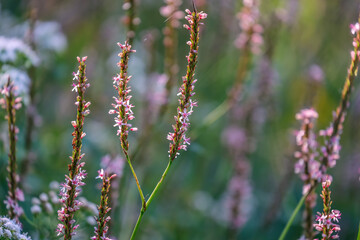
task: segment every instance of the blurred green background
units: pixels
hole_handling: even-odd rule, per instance
[[[246,209],[248,219],[237,235],[237,239],[277,239],[301,196],[302,182],[293,172],[294,152],[296,148],[294,133],[300,126],[294,115],[304,107],[314,107],[319,113],[316,131],[327,127],[340,100],[341,91],[350,61],[350,52],[352,48],[352,38],[348,25],[357,21],[360,3],[354,0],[315,1],[309,0],[269,0],[260,2],[260,22],[264,28],[264,50],[272,46],[271,66],[275,72],[269,91],[268,101],[262,105],[266,113],[253,137],[254,149],[246,155],[252,169],[249,177],[252,189],[251,197],[242,207]],[[58,21],[67,40],[66,46],[62,52],[49,54],[36,71],[36,93],[41,124],[36,131],[33,148],[36,153],[36,160],[24,183],[26,202],[22,205],[30,218],[31,198],[48,191],[50,181],[63,182],[71,152],[72,127],[70,123],[75,117],[75,94],[71,92],[72,72],[76,70],[76,56],[87,56],[87,76],[91,85],[86,94],[86,99],[91,102],[91,113],[85,120],[85,130],[87,134],[83,142],[87,175],[82,195],[92,202],[98,203],[100,191],[95,179],[101,158],[108,153],[114,156],[122,153],[112,116],[108,114],[115,91],[112,86],[112,78],[118,71],[117,65],[119,48],[116,43],[125,41],[126,29],[121,20],[125,13],[122,7],[123,1],[97,0],[66,0],[62,1],[48,0],[1,0],[1,36],[11,36],[14,27],[28,20],[30,9],[37,8],[39,21]],[[197,8],[208,13],[200,38],[199,61],[196,73],[195,97],[199,105],[191,117],[191,126],[189,135],[193,140],[191,146],[176,159],[161,191],[143,218],[138,239],[227,239],[228,223],[225,215],[227,187],[233,173],[233,166],[223,140],[223,132],[229,122],[226,114],[208,126],[204,127],[204,118],[224,101],[234,82],[241,51],[234,46],[234,41],[240,31],[235,15],[241,9],[242,1],[228,0],[197,0]],[[165,4],[161,1],[141,0],[138,5],[137,14],[141,21],[137,28],[133,48],[138,51],[131,56],[129,72],[133,77],[131,81],[135,118],[133,125],[139,128],[138,132],[130,133],[130,151],[134,149],[144,126],[149,119],[144,108],[147,102],[158,94],[151,91],[150,72],[163,73],[164,63],[163,29],[166,19],[160,15],[159,8]],[[357,77],[341,142],[341,158],[335,168],[330,171],[334,178],[332,189],[333,207],[342,211],[340,239],[355,239],[358,229],[360,210],[359,176],[360,160],[360,133],[359,128],[360,106],[359,86]],[[165,136],[170,131],[177,105],[176,88],[173,92],[170,107],[164,119],[157,122],[146,144],[145,152],[133,163],[142,184],[145,196],[150,194],[167,163],[168,141]],[[124,173],[121,179],[118,206],[112,214],[113,220],[111,231],[116,239],[127,239],[131,232],[141,206],[137,190],[129,168],[125,164]],[[244,101],[255,92],[261,71],[260,63],[263,53],[252,58],[243,90]],[[177,87],[181,84],[181,76],[185,75],[188,34],[187,29],[179,28],[178,60],[180,68]],[[0,155],[0,195],[5,197],[7,190],[6,178],[7,154],[6,144],[2,144]],[[18,137],[18,161],[24,157],[24,141],[25,113],[23,109],[17,114],[20,133]],[[286,239],[297,239],[302,235],[301,214],[298,215]],[[278,209],[267,217],[275,197],[280,195],[279,185],[282,181],[283,201]],[[81,222],[80,239],[90,238],[92,227]],[[35,239],[39,236],[33,226],[24,221],[24,230],[30,233]],[[154,36],[154,46],[150,52],[147,47],[149,32]],[[317,82],[311,70],[313,66],[324,75]],[[1,123],[2,139],[6,138],[6,120]],[[191,1],[184,1],[180,9],[191,8]],[[322,209],[321,197],[318,197],[315,212]],[[7,214],[2,203],[0,214]],[[56,214],[52,213],[53,220],[56,225]],[[265,219],[272,220],[264,227]]]

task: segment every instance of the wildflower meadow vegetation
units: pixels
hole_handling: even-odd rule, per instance
[[[303,240],[360,239],[360,90],[358,72],[360,57],[360,3],[356,1],[242,0],[172,0],[156,1],[134,0],[51,1],[47,0],[2,0],[0,4],[0,197],[0,240],[55,239],[121,240],[126,239],[172,240],[179,239],[219,240],[252,239],[299,239]]]

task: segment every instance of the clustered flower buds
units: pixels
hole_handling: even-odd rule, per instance
[[[183,78],[183,83],[180,88],[178,93],[179,99],[179,105],[177,109],[177,116],[175,116],[175,120],[176,124],[172,125],[174,132],[168,134],[167,139],[171,141],[169,153],[169,157],[172,161],[179,155],[178,151],[182,149],[185,150],[187,149],[187,145],[190,145],[190,138],[186,138],[186,133],[190,124],[189,120],[189,116],[192,114],[194,106],[197,106],[197,102],[194,101],[190,98],[195,94],[194,89],[194,84],[198,80],[194,79],[195,69],[197,61],[198,50],[199,36],[199,27],[202,23],[200,22],[207,17],[207,14],[203,12],[191,11],[187,9],[186,12],[189,14],[184,18],[188,21],[189,25],[184,24],[184,27],[190,31],[190,41],[186,42],[190,46],[190,50],[188,56],[186,56],[188,62],[187,69],[187,74]]]
[[[241,33],[240,33],[235,41],[235,46],[240,49],[250,48],[254,54],[260,53],[260,49],[263,43],[262,33],[264,28],[258,23],[259,19],[259,12],[257,0],[243,0],[243,6],[241,10],[237,15],[237,17],[239,20],[239,24],[241,29]]]
[[[129,86],[128,88],[128,83],[132,76],[128,76],[127,74],[129,55],[132,52],[136,52],[135,50],[131,50],[131,45],[126,41],[124,45],[118,43],[118,45],[121,49],[123,51],[119,53],[120,58],[121,58],[118,64],[120,68],[120,74],[113,78],[113,84],[114,88],[118,91],[118,97],[113,97],[116,103],[111,105],[115,108],[111,110],[110,109],[109,114],[116,114],[114,127],[118,127],[117,135],[120,135],[121,145],[123,150],[127,152],[129,147],[128,140],[128,131],[137,131],[137,128],[133,127],[128,121],[134,119],[134,117],[132,109],[135,105],[130,104],[131,95],[128,94],[132,91]]]
[[[59,224],[57,229],[58,235],[64,234],[64,239],[71,239],[79,225],[75,225],[74,214],[82,204],[79,200],[76,200],[81,191],[81,186],[86,185],[83,181],[86,176],[86,171],[82,169],[86,162],[80,162],[84,156],[81,152],[82,142],[82,138],[86,135],[83,131],[84,117],[90,113],[89,108],[90,102],[86,102],[84,98],[85,91],[90,85],[87,81],[85,74],[86,67],[85,62],[88,57],[82,57],[84,58],[77,57],[79,64],[78,72],[73,74],[74,78],[73,91],[77,92],[77,96],[75,104],[77,107],[77,119],[71,123],[74,128],[72,145],[73,149],[71,160],[71,164],[68,165],[69,169],[69,175],[65,175],[65,183],[61,184],[60,192],[62,207],[58,212],[58,218],[62,223]]]
[[[98,207],[99,212],[99,216],[95,218],[97,222],[97,227],[94,227],[95,231],[94,230],[95,236],[91,237],[92,240],[111,240],[110,238],[106,237],[108,230],[107,222],[109,222],[111,218],[110,216],[106,216],[107,214],[111,209],[108,205],[109,191],[111,186],[110,182],[112,178],[116,177],[116,174],[114,174],[109,177],[107,172],[106,172],[102,169],[98,171],[99,175],[95,178],[99,178],[103,180],[103,183],[101,193],[101,197],[100,204]]]
[[[8,122],[9,140],[9,161],[7,171],[8,169],[8,176],[7,181],[9,190],[8,191],[8,195],[4,202],[8,211],[8,213],[11,219],[15,219],[18,223],[19,219],[18,219],[23,213],[23,209],[19,206],[18,201],[24,201],[24,195],[22,191],[18,188],[19,177],[16,171],[17,166],[16,161],[16,142],[17,138],[16,135],[19,131],[15,124],[16,120],[16,110],[20,109],[22,99],[15,96],[16,88],[9,78],[8,81],[1,90],[1,93],[4,97],[0,99],[0,104],[7,112],[5,118]]]
[[[336,223],[338,223],[341,216],[341,214],[339,210],[332,210],[331,207],[332,203],[331,198],[331,193],[330,189],[331,181],[332,183],[331,177],[327,177],[323,183],[322,181],[322,194],[320,195],[323,200],[323,213],[318,213],[316,219],[316,223],[313,225],[316,230],[322,233],[322,240],[338,239],[339,237],[336,233],[340,231],[340,226]]]

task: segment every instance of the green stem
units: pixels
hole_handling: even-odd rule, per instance
[[[204,118],[203,125],[207,127],[213,124],[213,123],[224,115],[225,115],[228,110],[229,110],[230,106],[227,100],[225,100],[218,106],[213,110]]]
[[[125,151],[124,150],[125,155],[131,170],[136,182],[137,186],[141,199],[143,207],[145,207],[146,210],[146,202],[144,197],[143,192],[140,185],[138,178],[132,165],[131,161],[127,152]]]
[[[162,184],[164,179],[166,176],[169,170],[172,163],[172,160],[169,160],[168,164],[161,177],[159,181],[151,194],[146,203],[147,207],[152,201],[152,200]]]
[[[357,240],[360,240],[360,222],[359,224],[359,228],[357,238]]]
[[[129,240],[133,240],[138,230],[138,228],[142,219],[142,217],[155,196],[162,184],[169,170],[172,163],[172,161],[170,158],[168,164],[161,177],[159,181],[155,187],[147,201],[143,205],[139,215],[135,226],[131,236]]]
[[[130,240],[133,240],[134,239],[136,234],[138,230],[138,228],[140,224],[143,214],[144,216],[145,211],[143,211],[143,208],[142,208],[138,217],[138,219],[132,233]]]
[[[282,232],[279,238],[279,240],[284,240],[286,235],[290,228],[296,216],[304,202],[306,197],[307,197],[307,193],[306,195],[303,195],[293,212],[285,227]]]
[[[27,222],[32,226],[35,228],[39,227],[38,226],[26,216],[25,212],[22,216],[25,220]]]

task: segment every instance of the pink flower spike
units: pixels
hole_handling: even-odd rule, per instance
[[[86,135],[83,131],[84,121],[85,116],[90,112],[88,108],[91,102],[86,102],[85,97],[85,91],[89,86],[88,81],[85,75],[86,69],[85,61],[86,57],[81,58],[77,56],[77,61],[79,62],[78,71],[74,75],[74,81],[73,85],[77,94],[75,104],[77,107],[76,121],[72,121],[71,123],[74,128],[72,135],[73,136],[72,145],[73,149],[71,157],[70,155],[71,164],[68,165],[69,174],[65,175],[65,182],[61,184],[60,193],[61,198],[59,201],[62,205],[60,210],[57,211],[58,215],[58,219],[63,223],[58,224],[57,234],[59,235],[63,234],[65,239],[71,239],[79,225],[74,223],[77,221],[74,218],[76,210],[79,210],[82,203],[76,199],[79,195],[81,191],[81,187],[85,185],[83,181],[86,176],[86,172],[82,169],[86,163],[81,161],[84,155],[81,151],[82,139]]]
[[[84,62],[87,60],[87,56],[84,56],[82,59],[83,63]]]

